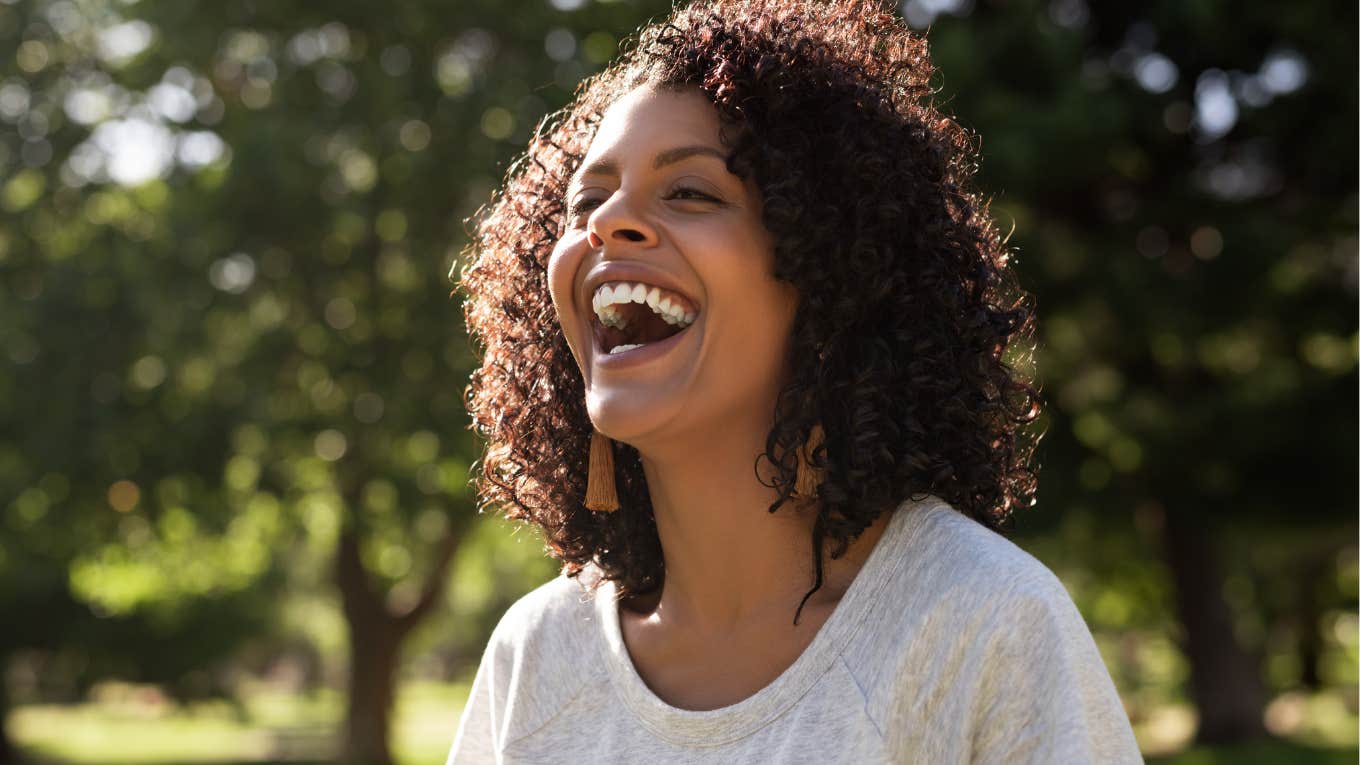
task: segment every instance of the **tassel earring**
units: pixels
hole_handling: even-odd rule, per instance
[[[588,476],[585,505],[588,510],[603,512],[613,512],[619,508],[615,479],[615,470],[612,440],[597,430],[592,429]]]
[[[807,441],[799,451],[799,459],[794,490],[794,497],[806,499],[812,499],[823,476],[822,471],[815,469],[811,464],[811,457],[815,449],[821,445],[824,439],[824,433],[822,428],[819,424],[812,427]]]

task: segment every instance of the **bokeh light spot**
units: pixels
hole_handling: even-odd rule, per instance
[[[600,64],[608,62],[615,54],[617,47],[617,40],[610,34],[603,31],[595,31],[587,35],[583,43],[583,48],[586,58],[595,63]]]
[[[254,281],[256,270],[254,259],[250,255],[238,252],[214,262],[209,271],[209,279],[213,286],[222,291],[234,294],[239,294],[247,290]]]
[[[49,62],[50,56],[47,47],[43,42],[36,40],[27,40],[19,45],[15,55],[16,62],[21,70],[30,74],[35,74],[43,70]]]
[[[345,297],[336,297],[329,301],[324,310],[326,323],[335,329],[340,330],[346,329],[353,325],[356,319],[357,312],[354,303]]]
[[[399,141],[406,150],[414,152],[421,151],[427,147],[431,138],[431,130],[428,124],[420,120],[409,120],[402,125],[399,132]]]
[[[495,140],[503,140],[509,138],[513,131],[515,126],[514,116],[506,109],[501,107],[492,107],[483,113],[480,123],[481,129],[484,135]]]
[[[163,382],[166,376],[166,367],[164,363],[157,355],[148,355],[140,358],[131,367],[131,380],[134,385],[144,390],[150,390],[155,388]]]
[[[119,480],[112,484],[107,491],[107,501],[112,508],[121,513],[129,512],[135,508],[139,502],[141,493],[137,484],[129,480]]]
[[[100,32],[97,39],[98,51],[101,59],[114,66],[122,66],[129,62],[149,46],[154,36],[154,29],[147,23],[140,20],[133,20],[110,27]]]
[[[1212,260],[1221,254],[1223,247],[1223,238],[1218,229],[1212,226],[1201,226],[1192,233],[1190,240],[1191,249],[1195,256],[1203,260]]]
[[[569,60],[575,54],[577,46],[576,38],[570,30],[563,28],[554,28],[546,34],[544,42],[544,50],[550,58],[559,62]]]
[[[1173,61],[1161,53],[1149,52],[1139,57],[1134,64],[1134,76],[1141,87],[1152,93],[1165,93],[1175,86],[1179,76],[1178,68]]]
[[[314,450],[317,456],[324,460],[333,462],[343,457],[347,450],[347,439],[342,433],[333,429],[325,429],[314,438]]]

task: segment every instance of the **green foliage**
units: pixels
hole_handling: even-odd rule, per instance
[[[1064,512],[1075,503],[1098,502],[1107,513],[1157,502],[1171,511],[1235,517],[1245,513],[1325,525],[1351,515],[1356,444],[1345,423],[1353,419],[1357,340],[1354,328],[1356,195],[1353,39],[1336,31],[1335,13],[1354,18],[1354,7],[1318,5],[1231,12],[1197,4],[1163,3],[1137,12],[1098,4],[1030,2],[956,21],[942,16],[931,32],[946,99],[984,141],[981,187],[995,191],[1002,222],[1013,218],[1021,279],[1038,294],[1041,326],[1037,363],[1051,403],[1043,462],[1049,475],[1042,501]]]

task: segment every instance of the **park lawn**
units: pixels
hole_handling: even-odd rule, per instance
[[[134,688],[128,693],[73,705],[35,705],[18,707],[9,718],[10,730],[18,746],[36,762],[67,765],[157,765],[207,763],[218,765],[254,763],[322,763],[334,760],[334,733],[343,714],[343,696],[332,690],[303,695],[264,691],[249,692],[240,706],[220,701],[181,706],[141,699]],[[467,683],[410,682],[400,686],[394,713],[392,748],[398,765],[425,765],[445,761],[469,687]],[[1275,740],[1247,746],[1191,749],[1176,754],[1147,757],[1147,765],[1355,765],[1357,748],[1322,748]]]
[[[220,701],[178,706],[124,699],[120,702],[106,700],[70,705],[34,705],[18,707],[10,716],[9,729],[19,749],[40,762],[101,765],[157,765],[173,763],[208,763],[321,762],[333,760],[335,746],[334,733],[343,715],[343,698],[332,690],[305,695],[262,692],[252,693],[239,706]],[[446,758],[469,687],[464,683],[412,682],[399,688],[393,720],[392,751],[399,765],[414,765],[441,762]]]
[[[1314,748],[1283,741],[1270,741],[1251,745],[1212,748],[1196,747],[1174,755],[1145,758],[1148,765],[1356,765],[1358,753],[1356,748]]]

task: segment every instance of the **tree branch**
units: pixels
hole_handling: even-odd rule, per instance
[[[420,597],[412,607],[404,613],[395,616],[399,629],[404,633],[418,624],[439,601],[442,597],[446,587],[449,569],[453,559],[463,539],[463,535],[451,529],[446,531],[437,544],[434,564],[426,576]]]

